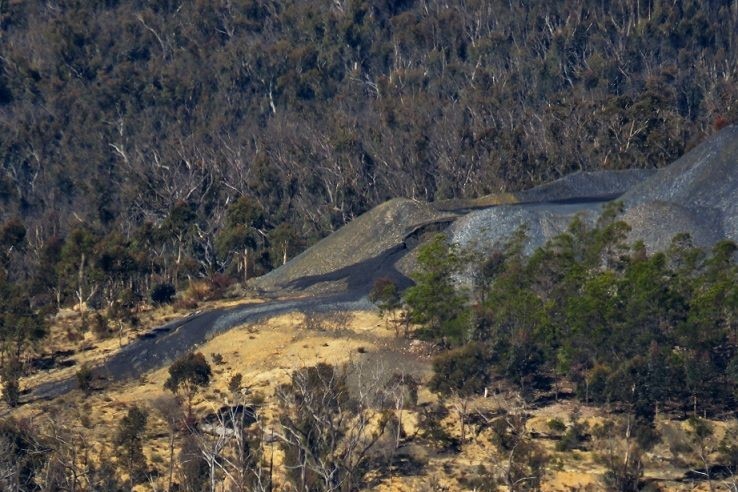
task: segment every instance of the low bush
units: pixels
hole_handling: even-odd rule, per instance
[[[167,304],[171,303],[176,293],[175,287],[171,283],[165,282],[163,283],[159,283],[154,285],[151,291],[151,299],[154,304]]]

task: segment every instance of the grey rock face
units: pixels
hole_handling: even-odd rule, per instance
[[[632,227],[628,238],[631,243],[641,239],[650,251],[658,251],[668,249],[672,239],[677,233],[688,232],[696,246],[707,248],[725,237],[723,230],[720,214],[711,209],[701,209],[694,207],[689,207],[672,202],[656,201],[651,201],[629,206],[621,218]]]
[[[549,205],[538,204],[501,206],[473,212],[456,221],[449,230],[451,241],[465,249],[481,252],[488,252],[503,248],[505,244],[519,228],[525,227],[527,240],[525,250],[528,254],[551,238],[565,231],[573,219],[578,215],[592,225],[599,213],[600,204],[588,202],[579,204]]]
[[[523,203],[493,207],[472,212],[457,220],[450,228],[451,241],[465,248],[470,248],[479,252],[488,252],[501,248],[514,232],[521,227],[525,227],[527,237],[526,252],[530,253],[549,239],[565,231],[573,219],[579,214],[588,224],[593,224],[600,212],[602,204],[620,196],[635,185],[646,180],[655,174],[656,170],[618,170],[574,173],[552,182],[527,190],[516,193],[516,198]]]
[[[516,195],[521,202],[538,202],[565,201],[573,199],[594,198],[603,199],[621,195],[655,174],[657,170],[631,169],[627,170],[593,171],[573,173],[555,181],[538,186],[534,188],[516,193]]]
[[[452,241],[462,246],[485,252],[500,248],[515,230],[522,226],[527,228],[528,241],[525,248],[529,253],[549,239],[565,230],[573,218],[578,214],[591,224],[595,221],[603,203],[616,197],[624,202],[625,211],[622,217],[632,228],[629,238],[631,242],[642,240],[651,252],[666,249],[676,234],[688,232],[697,246],[708,247],[722,239],[738,240],[738,127],[729,127],[712,137],[668,167],[655,171],[603,171],[592,173],[577,173],[548,184],[518,193],[517,197],[524,203],[490,208],[473,212],[457,220],[450,229]],[[600,201],[590,199],[601,196]]]
[[[634,187],[622,196],[627,208],[625,219],[633,228],[630,239],[643,239],[650,248],[658,249],[663,243],[660,237],[671,237],[680,232],[689,232],[697,245],[708,246],[723,238],[738,241],[738,127],[731,126],[716,134],[669,166],[658,171],[653,177]]]

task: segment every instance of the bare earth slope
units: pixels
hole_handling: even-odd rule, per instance
[[[596,216],[599,204],[620,196],[634,185],[646,179],[655,172],[650,170],[623,170],[575,173],[532,189],[514,193],[491,195],[469,200],[445,200],[429,204],[405,199],[393,199],[371,210],[316,244],[283,266],[264,276],[253,280],[251,284],[257,290],[269,292],[287,290],[313,293],[340,290],[367,290],[378,275],[390,277],[403,287],[409,283],[407,277],[412,269],[412,257],[402,259],[415,243],[413,239],[424,231],[443,229],[450,223],[455,222],[453,239],[465,246],[474,243],[483,248],[493,246],[504,239],[522,224],[528,224],[531,232],[530,248],[540,245],[545,239],[561,231],[567,226],[574,214],[583,211]]]
[[[456,217],[454,213],[438,211],[426,203],[405,199],[392,199],[374,208],[319,242],[281,267],[251,282],[256,289],[268,291],[278,289],[302,290],[322,283],[339,281],[350,277],[356,272],[348,267],[365,264],[373,259],[381,263],[381,257],[394,251],[403,244],[407,237],[419,228],[429,224],[448,222]],[[309,277],[311,281],[295,282]],[[379,265],[369,265],[374,271]]]
[[[431,226],[441,229],[450,222],[450,240],[462,246],[487,251],[497,248],[519,227],[524,226],[528,233],[527,250],[531,251],[564,230],[575,216],[579,215],[590,222],[595,220],[603,204],[615,199],[623,200],[626,206],[624,218],[633,228],[630,240],[643,240],[650,250],[664,249],[676,233],[689,232],[697,245],[708,246],[723,238],[738,240],[738,181],[736,159],[738,155],[738,127],[728,127],[712,137],[670,166],[660,170],[624,170],[575,173],[529,190],[487,196],[469,200],[447,200],[429,204],[403,199],[391,200],[364,214],[348,225],[324,239],[282,267],[252,283],[257,290],[272,291],[283,289],[314,292],[365,289],[380,274],[392,277],[401,284],[407,284],[407,275],[412,268],[412,259],[404,257],[413,244],[408,239]]]

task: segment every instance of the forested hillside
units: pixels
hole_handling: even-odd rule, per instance
[[[28,1],[0,2],[0,203],[5,277],[30,288],[36,306],[86,300],[94,294],[115,302],[119,286],[146,296],[154,282],[178,284],[184,278],[226,273],[239,279],[279,265],[309,243],[384,200],[397,196],[434,200],[518,189],[582,169],[652,168],[669,164],[713,129],[738,117],[738,5],[732,0],[699,1],[457,2],[398,0],[311,2],[294,0],[194,1]]]

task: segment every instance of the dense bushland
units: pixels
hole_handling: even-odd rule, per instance
[[[232,2],[1,2],[0,8],[0,221],[20,218],[28,232],[24,249],[14,249],[10,277],[30,285],[33,306],[76,301],[102,295],[110,302],[131,302],[113,288],[124,284],[134,297],[147,297],[152,283],[170,283],[223,272],[240,280],[278,265],[312,241],[389,197],[449,198],[527,187],[579,169],[650,167],[667,165],[712,129],[736,118],[736,39],[738,11],[733,1],[553,2],[478,2],[354,1],[322,2],[248,0]]]

